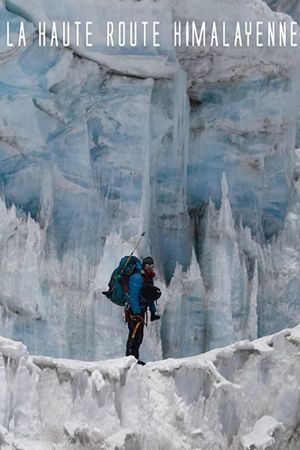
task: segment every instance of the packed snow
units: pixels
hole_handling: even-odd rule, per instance
[[[10,20],[15,31],[23,20],[29,40],[25,48],[1,49],[0,92],[0,190],[0,288],[1,335],[23,341],[31,353],[56,357],[96,360],[123,356],[127,331],[120,309],[109,303],[101,294],[121,256],[130,253],[141,231],[148,232],[137,253],[141,257],[152,254],[156,262],[157,283],[164,292],[158,307],[163,320],[147,327],[142,357],[148,361],[169,357],[190,356],[243,339],[253,339],[299,323],[300,313],[298,298],[300,274],[299,197],[299,151],[296,147],[299,130],[299,53],[293,49],[226,49],[172,48],[170,33],[173,20],[206,19],[209,23],[217,12],[219,18],[229,15],[229,22],[241,19],[291,21],[291,17],[272,11],[264,2],[235,0],[200,2],[193,0],[168,2],[88,1],[84,9],[74,0],[57,1],[7,0],[0,4],[0,21]],[[91,50],[73,45],[40,48],[36,34],[38,21],[89,19],[102,9],[100,24],[109,16],[114,20],[146,16],[165,24],[161,47],[155,51],[123,48],[108,52],[100,35],[95,35],[97,45]]]
[[[300,375],[299,348],[300,327],[298,326],[252,342],[246,340],[193,357],[152,362],[143,367],[136,365],[136,360],[132,357],[104,361],[86,362],[30,355],[23,344],[0,338],[0,420],[3,425],[0,429],[1,449],[6,450],[12,449],[29,450],[35,449],[52,450],[81,448],[90,449],[138,449],[148,450],[168,448],[182,450],[194,449],[263,450],[270,448],[293,450],[298,449],[298,406],[300,394],[298,379]]]

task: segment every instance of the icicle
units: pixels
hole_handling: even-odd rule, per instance
[[[164,309],[164,314],[162,326],[162,333],[163,339],[162,344],[164,357],[180,355],[181,351],[181,331],[180,327],[181,323],[181,314],[183,290],[183,274],[182,267],[177,264],[175,271],[169,286],[164,295],[164,300],[165,304]],[[160,312],[162,309],[160,304],[160,306]]]
[[[179,195],[178,200],[180,209],[184,211],[186,206],[186,190],[187,170],[187,166],[189,147],[189,102],[186,90],[187,90],[187,77],[185,72],[180,67],[176,74],[174,82],[174,89],[175,93],[174,98],[174,108],[173,131],[173,157],[175,166],[181,171],[179,179],[181,184],[180,189],[178,189]]]
[[[228,186],[226,176],[223,172],[222,179],[222,203],[220,211],[220,217],[219,221],[220,233],[226,233],[231,239],[235,239],[236,235],[232,213],[230,203],[228,197]]]
[[[254,273],[253,276],[250,287],[249,307],[248,320],[248,333],[249,333],[247,337],[252,340],[257,338],[258,332],[258,324],[257,307],[258,285],[258,266],[257,259],[255,259]]]
[[[39,222],[44,226],[42,227],[47,228],[52,219],[53,205],[53,185],[52,174],[49,169],[45,169],[42,174],[42,180],[40,197],[40,201]]]
[[[221,183],[222,199],[222,203],[223,203],[227,200],[228,196],[228,191],[229,193],[227,180],[226,175],[223,171]]]

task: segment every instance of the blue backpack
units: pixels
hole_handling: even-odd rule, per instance
[[[142,267],[141,261],[137,257],[129,255],[131,256],[124,256],[120,261],[119,265],[113,272],[110,279],[109,284],[109,290],[102,292],[107,298],[115,304],[119,306],[124,306],[128,301],[129,279],[132,274],[137,271],[141,271]]]

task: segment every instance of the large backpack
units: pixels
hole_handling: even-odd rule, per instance
[[[126,302],[128,301],[129,279],[132,274],[137,271],[141,271],[142,265],[140,261],[137,257],[133,256],[124,256],[120,261],[119,265],[113,272],[110,279],[109,284],[109,290],[102,293],[108,298],[115,304],[119,306],[125,306]]]

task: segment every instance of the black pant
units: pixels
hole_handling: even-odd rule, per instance
[[[126,348],[126,356],[133,355],[138,361],[139,359],[139,348],[142,342],[143,338],[144,326],[144,322],[132,318],[132,314],[129,313],[127,316],[127,320],[129,332]],[[144,318],[144,314],[140,315]]]

